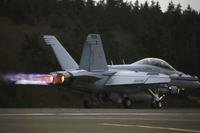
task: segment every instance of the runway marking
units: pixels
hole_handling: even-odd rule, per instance
[[[71,116],[156,116],[154,115],[159,116],[170,116],[185,115],[191,115],[189,116],[196,115],[200,115],[200,113],[7,113],[3,114],[0,114],[0,116],[43,116],[41,115],[45,116],[56,115]]]
[[[108,126],[123,127],[134,127],[145,128],[154,129],[167,130],[174,131],[185,132],[196,133],[200,133],[200,130],[192,130],[188,129],[176,128],[165,127],[153,126],[139,125],[135,125],[123,124],[109,123],[99,123],[98,125]]]
[[[53,116],[57,114],[54,113],[24,113],[26,114],[18,113],[20,114],[13,113],[9,113],[7,114],[0,114],[0,116]]]
[[[37,114],[31,115],[33,114],[29,114],[17,115],[10,114],[6,115],[0,115],[0,118],[3,119],[13,119],[13,117],[16,119],[25,119],[23,118],[30,119],[60,119],[65,120],[63,119],[79,120],[125,120],[123,121],[127,120],[131,120],[144,121],[174,121],[181,122],[179,121],[184,122],[182,121],[187,122],[200,122],[200,120],[198,119],[177,119],[173,118],[169,119],[164,118],[160,119],[152,118],[138,118],[122,117],[94,117],[96,116],[90,117],[77,117],[79,116],[75,117],[71,116],[68,115],[68,116],[53,114],[44,114],[46,115],[41,114]],[[46,116],[53,116],[51,117],[45,117]],[[56,117],[56,118],[54,117],[55,115]],[[23,117],[20,116],[25,116]],[[43,115],[44,117],[42,117]]]
[[[145,116],[160,115],[158,116],[163,115],[173,115],[171,116],[183,114],[184,115],[200,115],[200,113],[62,113],[62,115],[67,115],[82,116],[86,115],[90,116],[88,115],[94,116],[92,115],[97,116],[108,116],[106,115],[113,116],[118,116],[116,115],[123,116],[128,116],[132,115],[134,116],[136,115],[141,116]]]

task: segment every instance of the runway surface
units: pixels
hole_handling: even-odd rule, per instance
[[[182,133],[200,133],[200,109],[151,109],[91,109],[0,109],[0,132],[3,133],[135,133]]]

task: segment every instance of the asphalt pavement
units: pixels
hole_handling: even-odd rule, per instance
[[[66,109],[61,108],[57,109],[0,109],[0,132],[3,133],[182,133],[200,133],[200,109]]]

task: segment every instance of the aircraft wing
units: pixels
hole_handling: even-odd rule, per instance
[[[75,80],[87,83],[93,83],[101,79],[101,77],[100,77],[96,74],[92,72],[90,72],[83,70],[76,70],[74,71],[70,71],[70,72],[72,75],[74,80]]]
[[[154,74],[152,75],[146,72],[142,72],[126,71],[120,71],[114,74],[114,75],[110,77],[105,85],[108,86],[126,85],[146,85],[161,84],[165,84],[170,82],[171,80],[169,76],[168,75],[160,74],[156,74],[156,75]]]

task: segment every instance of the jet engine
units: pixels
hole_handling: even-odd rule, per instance
[[[52,79],[50,80],[52,80],[52,84],[63,84],[65,80],[65,78],[63,74],[59,74],[55,75],[52,75]]]
[[[61,72],[63,73],[59,72],[52,72],[54,73],[50,73],[51,77],[51,84],[64,84],[64,83],[68,85],[71,84],[72,78],[72,74],[71,74],[68,72]]]

